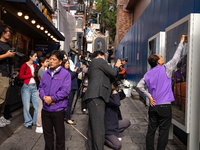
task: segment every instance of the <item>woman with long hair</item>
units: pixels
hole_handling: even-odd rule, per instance
[[[67,105],[67,109],[65,113],[66,124],[67,123],[72,125],[76,125],[75,124],[71,119],[71,111],[72,103],[74,98],[75,92],[78,88],[77,78],[78,76],[77,70],[78,72],[78,67],[75,68],[73,72],[70,70],[70,66],[69,61],[68,59],[64,59],[62,65],[62,67],[69,71],[71,75],[71,90],[69,94],[69,100]]]
[[[37,116],[38,112],[39,102],[37,91],[37,79],[38,79],[34,72],[35,72],[36,65],[32,62],[36,61],[37,57],[37,53],[32,50],[32,51],[29,52],[28,56],[29,60],[22,65],[20,69],[19,75],[19,79],[22,80],[24,80],[24,83],[21,89],[21,93],[23,106],[24,120],[25,120],[24,124],[26,128],[31,129],[32,129],[32,125],[36,125]],[[29,112],[30,108],[30,103],[32,102],[34,108],[34,112],[33,119],[31,116]]]
[[[38,76],[40,82],[40,79],[41,81],[43,75],[45,71],[45,69],[47,66],[48,68],[49,62],[48,58],[44,57],[40,57],[38,61],[38,64],[35,69],[35,76]],[[41,99],[39,97],[39,108],[37,118],[37,120],[36,125],[37,123],[36,131],[34,132],[39,133],[43,133],[42,122],[41,117],[41,113],[43,105],[43,103]]]

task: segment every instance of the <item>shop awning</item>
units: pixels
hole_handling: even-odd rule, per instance
[[[31,0],[2,0],[4,1],[0,1],[0,5],[2,8],[1,18],[0,19],[4,21],[4,23],[9,25],[10,26],[15,29],[22,34],[28,37],[38,40],[43,40],[48,41],[53,40],[43,31],[47,30],[51,35],[58,40],[64,41],[66,39],[44,15],[38,8]],[[36,28],[37,23],[38,24],[44,27],[44,30],[43,30]],[[17,12],[20,11],[24,14],[21,17],[17,15]],[[24,15],[27,14],[28,14],[29,18],[28,20],[24,19]],[[33,18],[36,22],[36,24],[32,24],[31,21]],[[6,10],[6,13],[2,10]]]

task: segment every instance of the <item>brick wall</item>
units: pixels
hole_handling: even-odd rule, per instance
[[[132,24],[133,13],[125,10],[123,8],[124,4],[129,0],[118,0],[117,9],[117,17],[116,30],[115,45],[116,47],[123,38],[129,30],[131,28]]]
[[[117,16],[116,31],[115,42],[115,46],[117,46],[129,30],[136,21],[140,16],[146,8],[151,1],[152,0],[138,0],[135,6],[132,10],[128,10],[124,9],[124,5],[130,0],[118,0],[117,3]]]

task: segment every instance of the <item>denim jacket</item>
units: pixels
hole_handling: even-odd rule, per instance
[[[43,76],[40,82],[39,89],[39,95],[41,99],[43,102],[43,109],[50,112],[55,112],[68,109],[67,108],[68,98],[71,88],[71,76],[69,72],[65,69],[62,67],[59,68],[57,72],[56,71],[52,78],[51,71],[49,68],[48,70],[44,72]],[[56,103],[53,105],[48,105],[43,101],[43,97],[46,96],[51,96],[52,101]]]

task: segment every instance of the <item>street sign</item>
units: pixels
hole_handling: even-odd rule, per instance
[[[100,24],[91,24],[92,28],[95,29],[100,29]]]

